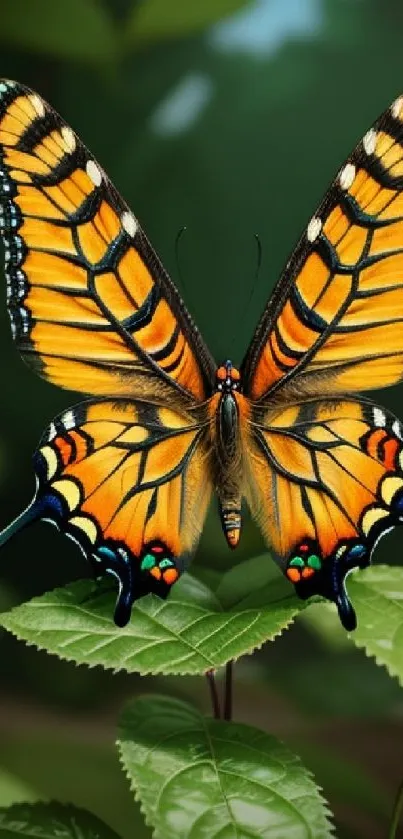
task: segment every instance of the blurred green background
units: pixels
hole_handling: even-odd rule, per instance
[[[205,0],[201,5],[184,0],[58,0],[14,0],[2,5],[0,75],[20,80],[35,89],[63,115],[94,153],[133,209],[181,291],[216,359],[240,361],[265,302],[298,236],[345,156],[379,113],[403,90],[403,7],[400,0]],[[403,703],[398,685],[348,642],[327,607],[314,606],[285,635],[236,667],[235,716],[281,736],[314,772],[336,814],[339,837],[383,837],[395,790],[403,775]],[[3,633],[0,637],[0,805],[20,799],[58,797],[92,809],[125,837],[149,837],[120,772],[114,750],[116,714],[126,695],[155,688],[194,698],[208,709],[208,696],[199,679],[136,679],[77,668],[20,645]],[[8,523],[30,500],[34,487],[31,456],[44,427],[56,413],[78,400],[33,376],[23,364],[12,344],[5,304],[0,309],[1,386],[0,447],[1,525]],[[88,573],[76,547],[43,524],[21,534],[1,552],[0,607],[5,607]],[[208,520],[197,557],[197,572],[206,579],[235,560],[226,548],[214,509]],[[384,562],[401,562],[400,533],[385,538],[376,556]],[[263,551],[259,534],[249,522],[236,561]],[[403,418],[403,387],[381,394],[381,401]],[[256,281],[257,250],[254,234],[259,234],[264,258]],[[174,241],[186,224],[177,255]]]

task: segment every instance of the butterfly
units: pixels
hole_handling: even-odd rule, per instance
[[[0,534],[0,544],[37,518],[49,521],[77,543],[99,577],[106,573],[116,578],[118,592],[113,620],[121,627],[129,621],[134,600],[152,591],[163,599],[191,561],[212,495],[216,494],[223,532],[231,549],[239,543],[244,498],[260,527],[277,563],[303,600],[317,594],[335,603],[344,628],[354,630],[357,619],[344,582],[351,570],[368,566],[378,538],[403,520],[403,427],[397,418],[357,392],[393,385],[403,377],[403,96],[380,117],[346,161],[302,235],[267,304],[240,369],[227,361],[217,366],[176,290],[136,219],[97,162],[59,115],[28,87],[4,79],[0,84],[0,181],[1,231],[5,247],[7,302],[13,336],[24,361],[48,381],[89,397],[51,421],[33,458],[38,487],[30,506]]]

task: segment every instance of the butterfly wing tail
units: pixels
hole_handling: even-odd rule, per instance
[[[212,491],[210,462],[203,424],[170,409],[132,400],[93,399],[74,407],[55,419],[43,437],[33,460],[39,486],[35,498],[28,509],[0,535],[0,544],[31,521],[41,519],[52,523],[79,546],[98,579],[106,574],[114,579],[118,592],[114,616],[115,623],[122,628],[129,622],[133,602],[150,592],[166,599],[172,586],[185,570],[196,547]]]
[[[343,627],[349,632],[354,631],[357,626],[357,619],[355,611],[346,589],[345,581],[348,573],[358,567],[364,567],[364,564],[356,561],[352,563],[340,563],[335,557],[331,557],[326,565],[324,565],[321,572],[319,572],[312,578],[303,579],[295,584],[297,595],[304,600],[308,599],[312,596],[320,595],[336,605],[340,621]],[[366,560],[365,565],[369,565],[369,559]]]
[[[40,518],[41,512],[40,505],[35,497],[28,507],[8,525],[0,532],[0,547],[2,546],[18,532]]]
[[[266,417],[253,427],[255,449],[250,448],[250,473],[249,506],[257,519],[279,565],[302,599],[320,595],[336,604],[342,625],[349,632],[356,628],[356,617],[346,589],[346,578],[354,569],[367,567],[379,539],[391,529],[403,523],[403,427],[392,413],[364,399],[356,400],[347,395],[342,398],[336,397],[290,404],[279,410],[267,410]]]

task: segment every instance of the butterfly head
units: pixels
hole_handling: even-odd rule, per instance
[[[226,362],[219,366],[216,372],[216,391],[224,393],[230,393],[241,390],[241,378],[239,370],[233,366],[231,361],[227,360]]]

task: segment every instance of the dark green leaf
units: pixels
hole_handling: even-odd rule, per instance
[[[93,814],[69,805],[63,805],[56,802],[51,802],[47,804],[42,803],[32,804],[16,804],[9,808],[0,810],[0,839],[15,839],[29,837],[36,839],[118,839],[118,835]]]
[[[129,791],[118,761],[113,743],[113,732],[105,722],[100,723],[78,715],[68,715],[56,718],[49,715],[39,717],[26,709],[17,722],[8,726],[4,725],[0,731],[2,763],[12,778],[18,778],[22,786],[22,790],[8,788],[13,797],[1,802],[4,807],[17,801],[46,800],[69,802],[76,808],[88,810],[126,839],[151,839],[151,832],[144,824],[144,820]],[[26,795],[20,794],[25,789]]]

